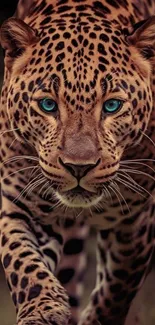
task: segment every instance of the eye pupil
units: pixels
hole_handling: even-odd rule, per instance
[[[57,103],[53,100],[49,98],[44,98],[39,101],[39,105],[42,110],[47,113],[51,113],[57,111],[58,107],[57,108]]]
[[[103,108],[104,112],[107,113],[114,113],[119,110],[122,106],[122,101],[117,99],[111,99],[109,100],[108,100],[104,103]]]

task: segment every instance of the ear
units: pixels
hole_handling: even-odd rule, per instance
[[[10,18],[3,23],[0,30],[0,42],[3,49],[6,50],[5,60],[5,64],[9,70],[10,70],[15,59],[21,55],[29,45],[36,43],[38,39],[35,30],[34,30],[28,25],[26,23],[19,19],[14,18]]]
[[[126,37],[126,41],[127,41],[129,45],[131,45],[135,46],[146,59],[155,58],[155,16],[153,16],[145,20],[141,21],[133,26],[132,29],[133,30],[128,31],[128,35]]]

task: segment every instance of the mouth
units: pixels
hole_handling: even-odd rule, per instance
[[[80,186],[79,185],[74,188],[65,192],[57,192],[56,195],[57,197],[60,201],[61,202],[68,207],[81,208],[86,208],[91,207],[95,205],[102,199],[103,195],[101,192],[96,192],[96,193],[86,190]]]

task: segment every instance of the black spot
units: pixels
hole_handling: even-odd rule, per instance
[[[69,303],[71,307],[78,307],[79,305],[79,301],[76,297],[70,296],[69,299]]]
[[[83,43],[83,46],[86,47],[87,47],[89,43],[87,39],[85,39]]]
[[[105,34],[103,32],[100,36],[100,40],[104,41],[105,42],[109,42],[109,37]]]
[[[19,256],[20,258],[24,258],[28,256],[33,255],[33,252],[29,251],[26,251],[22,252]]]
[[[53,35],[52,40],[56,40],[60,38],[60,35],[57,33]]]
[[[92,31],[89,35],[90,38],[95,39],[96,39],[96,34],[93,32]]]
[[[44,52],[44,49],[40,49],[39,53],[37,53],[41,56]]]
[[[64,65],[65,64],[61,63],[57,65],[57,71],[61,71],[64,67]]]
[[[122,86],[126,89],[128,89],[128,84],[125,82],[127,81],[121,80]]]
[[[42,280],[48,277],[48,273],[44,271],[42,272],[38,272],[37,274],[37,278]]]
[[[109,61],[102,56],[99,56],[99,61],[104,64],[107,64],[108,66],[109,62]]]
[[[19,92],[15,94],[17,95],[14,96],[14,101],[16,104],[19,98]]]
[[[114,301],[119,302],[125,299],[127,295],[127,291],[125,290],[123,290],[119,292],[114,296]]]
[[[15,270],[19,270],[23,263],[23,262],[17,259],[14,263],[14,266]]]
[[[111,301],[109,299],[105,299],[104,303],[105,301],[105,306],[108,308],[112,307],[111,306]]]
[[[21,288],[24,289],[27,287],[28,283],[28,278],[24,276],[21,280]]]
[[[62,50],[64,47],[64,42],[62,41],[58,43],[55,48],[56,51]]]
[[[46,37],[40,42],[40,46],[43,46],[49,42],[50,38],[51,37]]]
[[[68,228],[72,227],[75,223],[74,219],[66,218],[63,225],[65,227],[63,228]],[[75,104],[75,102],[73,103],[74,104]],[[72,103],[71,103],[71,104],[72,104]]]
[[[98,67],[100,71],[105,72],[106,70],[106,69],[105,65],[101,64],[99,64]]]
[[[102,239],[107,239],[110,233],[110,230],[101,230],[100,233]]]
[[[8,253],[4,256],[3,263],[4,268],[6,268],[10,265],[12,258],[12,256]]]
[[[121,43],[121,42],[118,37],[114,36],[112,36],[112,39],[115,43],[120,45]]]
[[[94,1],[93,6],[94,4],[94,8],[99,10],[100,12],[100,10],[104,12],[102,13],[108,14],[112,13],[111,12],[109,8],[103,5],[103,3],[99,1]]]
[[[39,284],[35,285],[34,286],[30,288],[28,297],[28,301],[29,301],[39,296],[42,289],[42,286]]]
[[[27,274],[32,272],[36,270],[39,266],[35,264],[34,264],[27,266],[25,269],[25,273],[27,273]]]
[[[29,83],[28,88],[28,90],[31,91],[32,91],[32,90],[34,86],[34,81],[33,80]]]
[[[55,62],[59,62],[58,63],[62,61],[65,57],[65,55],[63,51],[62,53],[58,54],[55,60],[57,61]]]
[[[46,249],[43,250],[44,254],[51,258],[57,265],[57,256],[55,252],[51,249],[46,248]]]
[[[122,290],[122,284],[120,283],[116,283],[118,284],[114,284],[110,286],[110,290],[112,293],[116,293]]]
[[[25,86],[25,82],[23,80],[21,83],[21,90],[24,90]]]
[[[72,268],[66,268],[61,270],[60,270],[57,277],[58,277],[58,278],[61,283],[61,284],[65,284],[69,282],[71,280],[75,273],[75,270]]]
[[[19,294],[18,299],[18,303],[21,304],[25,301],[25,292],[24,291],[20,291]]]
[[[96,294],[93,296],[93,305],[97,305],[99,301],[98,298],[98,293],[94,293]]]
[[[74,47],[78,47],[78,44],[76,40],[74,39],[73,38],[71,42]]]
[[[102,54],[103,55],[107,55],[107,53],[106,52],[103,44],[99,43],[98,46],[98,52]]]
[[[25,91],[22,95],[22,98],[25,103],[28,103],[28,96],[26,92]]]
[[[13,250],[21,246],[21,243],[19,242],[14,242],[12,243],[11,243],[9,247],[11,251],[12,250]]]
[[[5,246],[5,245],[8,241],[8,239],[4,234],[2,237],[1,243],[2,247]]]
[[[128,272],[127,271],[122,269],[117,269],[119,270],[115,270],[113,273],[114,276],[122,280],[125,280],[128,276]]]
[[[18,277],[16,273],[14,272],[12,272],[10,276],[12,285],[15,286],[17,286],[18,281]]]
[[[12,299],[15,306],[17,305],[17,299],[15,291],[12,295]]]
[[[63,36],[65,39],[69,39],[71,36],[71,35],[69,32],[65,32],[63,35]]]
[[[20,115],[18,110],[17,109],[15,113],[14,112],[14,117],[17,123],[18,121],[19,123]]]
[[[10,180],[6,178],[5,180],[4,178],[4,183],[7,185],[11,185],[11,181]]]
[[[60,6],[58,10],[58,13],[62,13],[67,11],[73,8],[70,6],[64,5],[66,6]]]
[[[83,250],[84,245],[84,241],[81,239],[71,239],[69,240],[68,240],[64,246],[64,254],[68,255],[72,255],[81,253]]]
[[[50,16],[46,17],[42,22],[41,20],[40,25],[44,25],[50,23],[51,19],[51,17]]]

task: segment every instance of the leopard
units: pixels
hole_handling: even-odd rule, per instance
[[[155,110],[154,106],[155,82],[154,66],[155,60],[155,0],[19,0],[15,14],[3,22],[0,31],[0,41],[4,54],[4,76],[1,94],[0,115],[0,150],[1,196],[0,237],[1,259],[6,279],[16,311],[17,325],[124,325],[131,305],[148,274],[154,250],[155,172]],[[81,310],[80,303],[84,293],[83,278],[90,272],[87,266],[86,245],[91,228],[96,232],[96,283],[85,308]]]

